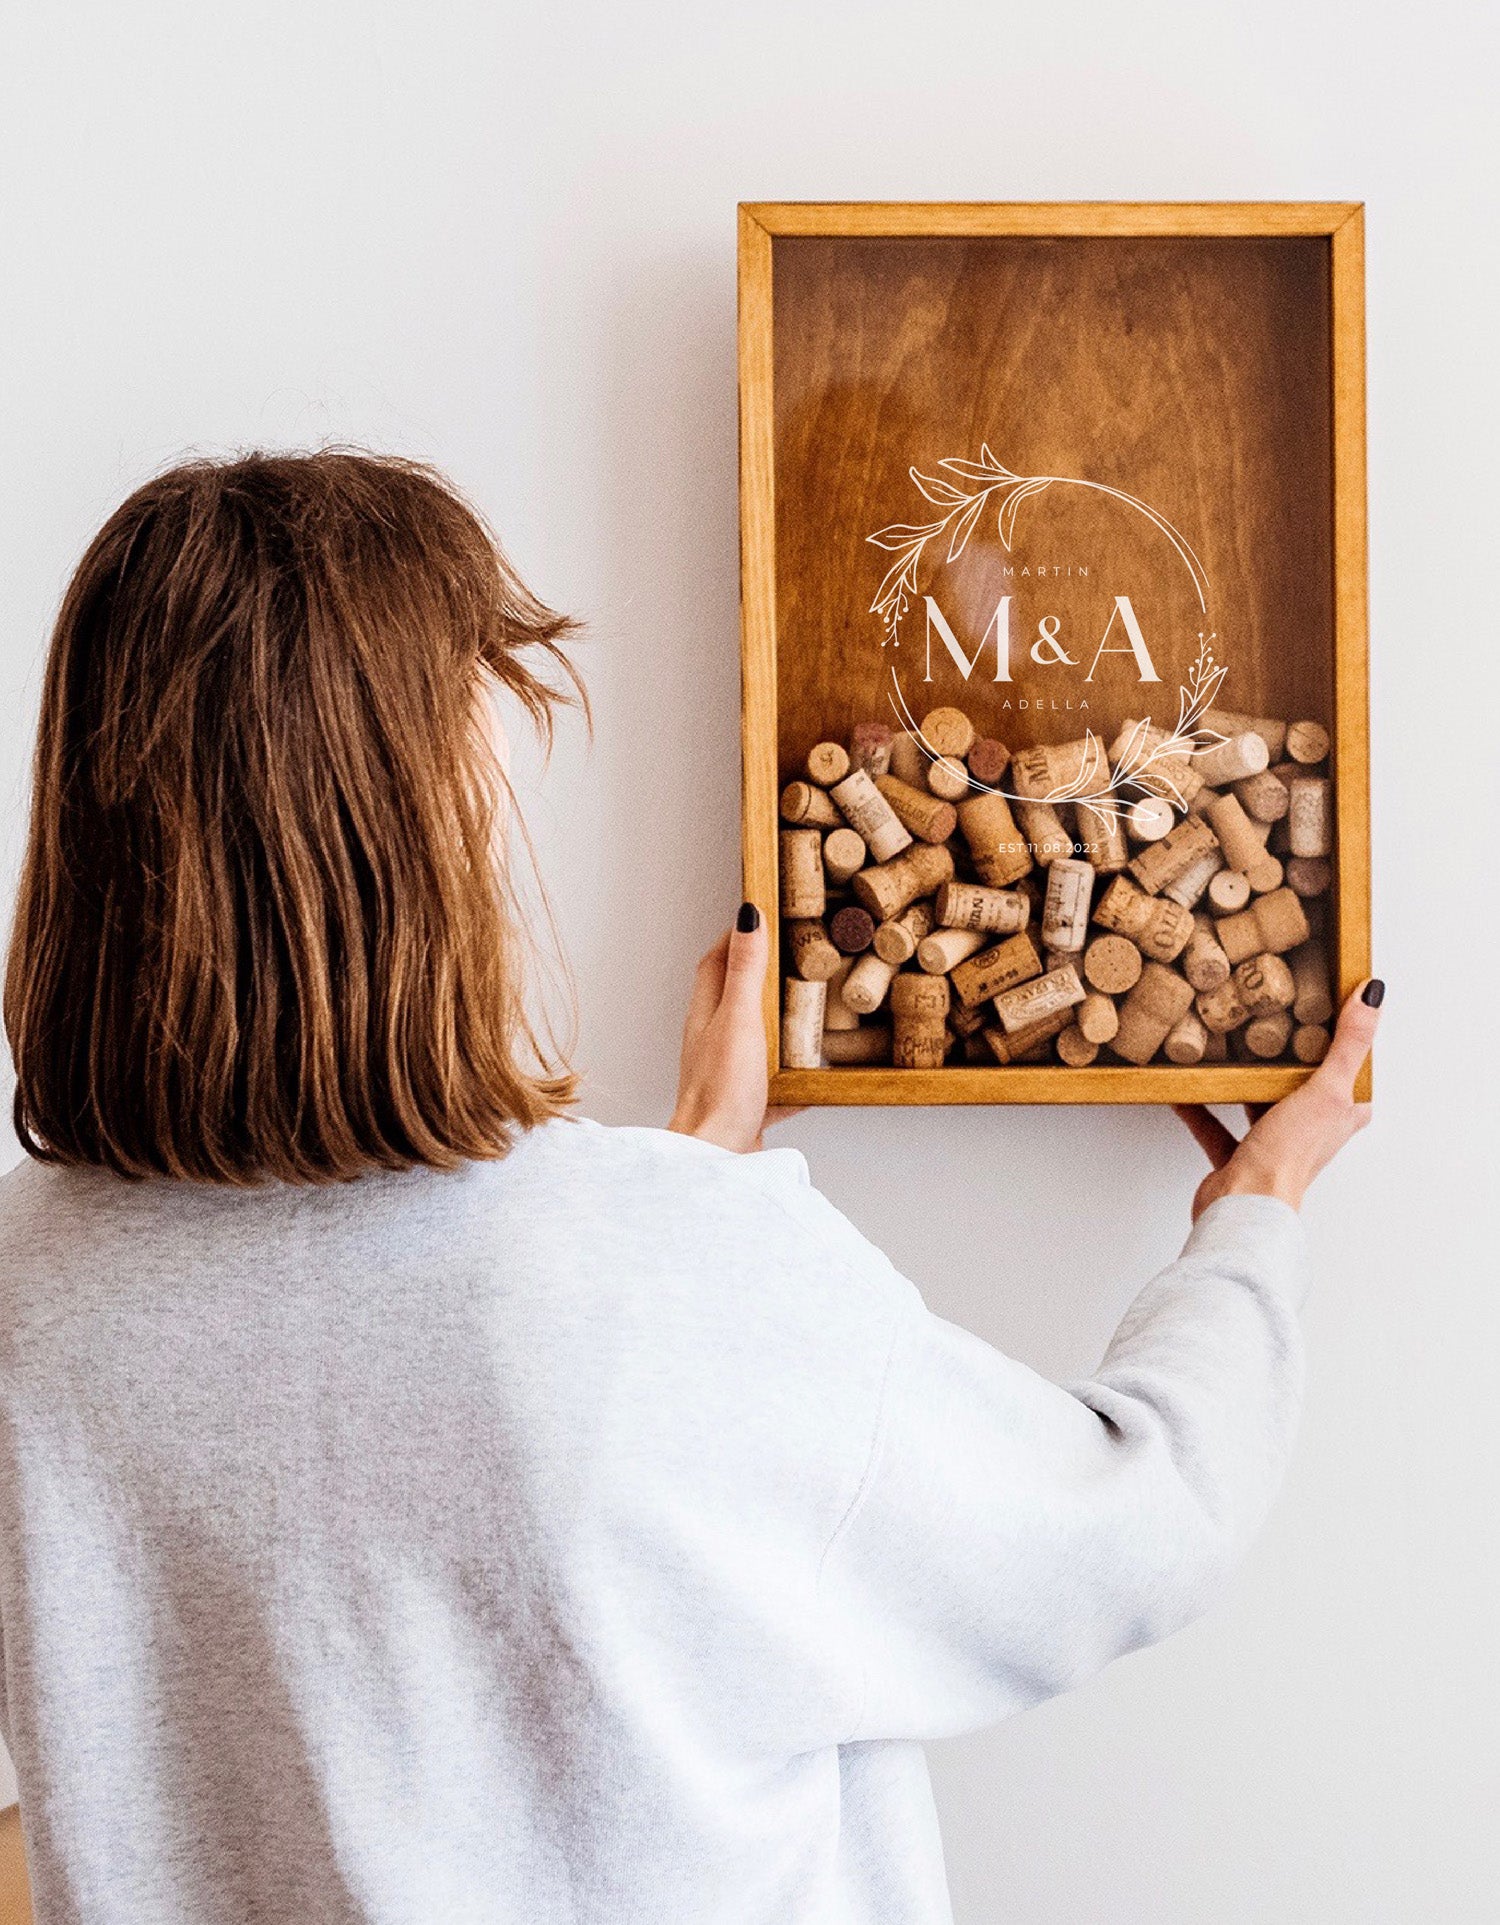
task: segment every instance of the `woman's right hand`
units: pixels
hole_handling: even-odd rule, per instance
[[[1368,981],[1345,1002],[1327,1055],[1311,1076],[1288,1097],[1252,1114],[1252,1126],[1239,1142],[1203,1105],[1180,1105],[1175,1108],[1214,1166],[1193,1197],[1193,1219],[1220,1196],[1238,1193],[1273,1195],[1299,1209],[1307,1187],[1326,1164],[1371,1118],[1371,1105],[1354,1102],[1355,1080],[1370,1050],[1378,1024],[1384,983]]]

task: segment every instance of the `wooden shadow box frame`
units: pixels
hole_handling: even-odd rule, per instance
[[[865,546],[882,522],[909,522],[927,506],[910,489],[945,454],[978,453],[1022,476],[1095,475],[1093,499],[1133,486],[1192,522],[1206,574],[1217,577],[1232,669],[1221,706],[1244,713],[1320,719],[1331,730],[1336,842],[1328,929],[1336,991],[1345,995],[1370,969],[1363,211],[1353,203],[1060,204],[742,204],[739,211],[739,369],[742,603],[744,892],[768,914],[778,955],[778,797],[811,746],[862,719],[892,719],[881,687],[890,661],[869,594],[889,559]],[[1311,1072],[1297,1064],[956,1066],[930,1070],[779,1066],[779,966],[768,981],[765,1009],[773,1104],[874,1104],[1263,1102],[1284,1096]],[[1014,749],[1059,733],[1015,708],[993,732]],[[934,698],[963,703],[977,683]],[[921,647],[910,629],[905,661]]]

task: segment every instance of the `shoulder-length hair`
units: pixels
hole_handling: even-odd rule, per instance
[[[556,704],[587,701],[558,643],[573,624],[541,604],[512,572],[476,512],[430,467],[358,451],[189,461],[142,487],[106,522],[71,579],[53,635],[42,697],[30,831],[5,982],[4,1015],[17,1073],[15,1124],[26,1151],[42,1160],[240,1185],[268,1178],[314,1183],[352,1178],[367,1168],[441,1167],[503,1154],[517,1131],[558,1113],[572,1100],[574,1077],[550,1059],[525,1011],[520,959],[526,940],[501,852],[508,785],[482,717],[485,670],[516,695],[549,741]],[[565,679],[559,689],[530,666],[535,657]]]

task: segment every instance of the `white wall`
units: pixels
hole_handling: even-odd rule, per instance
[[[1391,981],[1376,1123],[1308,1206],[1318,1267],[1306,1436],[1279,1511],[1228,1601],[1212,1618],[1063,1702],[935,1755],[959,1919],[1147,1925],[1479,1925],[1500,1915],[1494,1846],[1497,1449],[1488,1404],[1500,1326],[1487,1234],[1496,1150],[1484,966],[1495,947],[1494,390],[1493,47],[1478,2],[1379,13],[1317,0],[1232,8],[1185,0],[909,7],[797,4],[529,7],[433,1],[32,5],[6,61],[0,850],[10,891],[42,644],[65,575],[100,518],[133,483],[186,447],[351,438],[435,458],[478,495],[541,590],[588,617],[598,746],[569,735],[530,811],[583,995],[590,1109],[607,1120],[664,1118],[689,965],[737,902],[737,688],[733,225],[737,198],[1365,198],[1370,222],[1377,968]],[[789,1126],[824,1186],[952,1314],[1048,1371],[1087,1368],[1138,1281],[1177,1247],[1197,1154],[1167,1113],[960,1111],[812,1114]]]

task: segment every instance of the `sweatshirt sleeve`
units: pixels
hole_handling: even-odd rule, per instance
[[[1304,1233],[1295,1211],[1272,1197],[1226,1196],[1201,1214],[1182,1252],[1136,1298],[1091,1380],[1059,1387],[926,1309],[909,1285],[897,1315],[865,1479],[825,1552],[819,1578],[820,1628],[832,1664],[847,1665],[855,1720],[842,1739],[928,1739],[981,1726],[1076,1685],[1119,1655],[1167,1636],[1208,1607],[1266,1513],[1290,1453],[1301,1398],[1302,1352],[1296,1314],[1304,1292]]]

